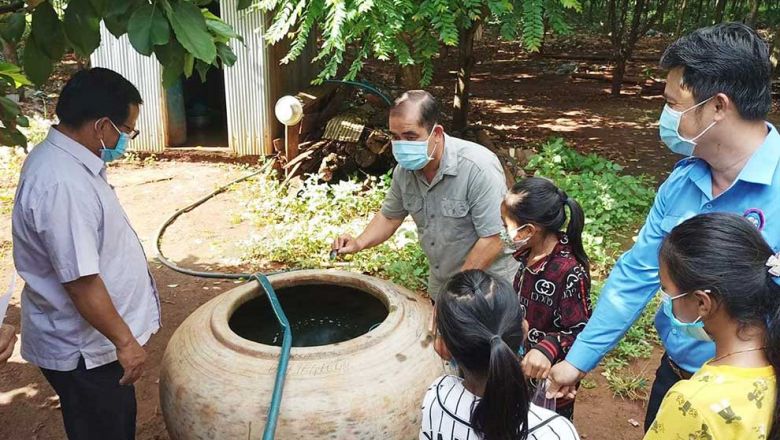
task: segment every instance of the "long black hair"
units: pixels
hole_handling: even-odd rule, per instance
[[[454,275],[436,302],[436,323],[437,329],[449,351],[460,367],[477,376],[486,378],[485,393],[473,410],[471,420],[474,430],[489,440],[525,440],[528,435],[529,394],[525,378],[516,354],[524,339],[523,324],[525,313],[512,287],[508,282],[494,278],[480,270],[470,270]]]
[[[571,198],[551,181],[540,177],[529,177],[517,183],[511,188],[504,201],[504,205],[509,216],[520,225],[530,223],[540,226],[547,232],[559,232],[567,220],[566,207],[568,206],[571,213],[566,232],[576,258],[585,268],[589,270],[589,259],[584,249],[582,238],[585,220],[584,212],[578,202]]]
[[[709,289],[717,302],[724,307],[729,316],[740,324],[740,328],[755,327],[766,328],[766,355],[776,374],[780,374],[780,285],[776,284],[766,264],[774,252],[754,225],[744,218],[734,214],[710,213],[693,217],[674,228],[664,241],[660,250],[660,260],[664,265],[670,278],[682,292]],[[780,440],[780,387],[777,387],[777,403],[773,411],[773,424],[767,440]]]

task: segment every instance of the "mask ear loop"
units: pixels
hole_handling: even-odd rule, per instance
[[[677,125],[677,135],[682,141],[689,142],[696,146],[696,141],[709,131],[711,128],[717,124],[717,121],[713,121],[711,124],[695,137],[690,139],[683,137],[679,132],[679,121]],[[698,104],[682,112],[680,112],[679,119],[681,121],[682,116],[686,113],[698,107],[702,106],[710,101],[716,97],[714,95]]]
[[[100,130],[98,128],[98,124],[99,120],[96,120],[94,126],[95,131],[100,134]],[[106,146],[102,137],[100,137],[99,140],[101,144],[103,149],[106,149]]]
[[[438,144],[436,144],[433,150],[430,155],[427,155],[427,152],[426,154],[427,158],[429,161],[434,159],[434,157],[435,153],[438,148]],[[431,137],[435,134],[435,130],[438,125],[439,124],[435,124],[432,129],[430,134],[428,140],[429,141]]]

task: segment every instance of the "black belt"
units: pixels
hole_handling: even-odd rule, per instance
[[[683,369],[678,365],[667,355],[666,359],[669,365],[672,369],[675,374],[682,380],[686,380],[691,378],[693,374]]]

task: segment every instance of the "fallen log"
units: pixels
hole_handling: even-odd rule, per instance
[[[614,61],[614,57],[610,54],[575,54],[561,53],[559,54],[545,54],[543,58],[571,60],[595,61],[600,62],[610,62]],[[661,59],[661,54],[656,55],[640,55],[632,56],[628,61],[635,61],[648,62],[653,61],[657,62]]]
[[[571,74],[572,79],[581,79],[594,80],[611,83],[613,80],[613,75],[609,74],[599,73],[578,73],[576,72]],[[643,85],[649,82],[652,83],[658,83],[655,80],[635,77],[625,76],[622,81],[623,84],[636,85]]]

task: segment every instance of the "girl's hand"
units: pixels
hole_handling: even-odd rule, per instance
[[[550,360],[540,351],[536,349],[531,349],[523,358],[521,364],[525,377],[533,379],[546,379],[548,376],[552,366]]]
[[[567,361],[562,361],[553,367],[550,374],[550,382],[547,393],[547,398],[568,398],[573,399],[576,392],[576,385],[586,374],[579,370]]]

